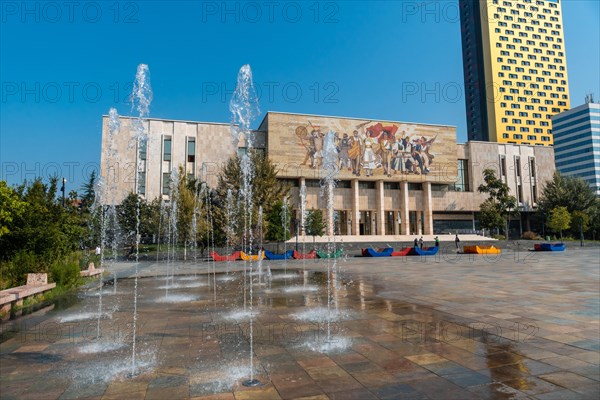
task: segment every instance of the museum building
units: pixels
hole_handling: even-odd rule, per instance
[[[278,177],[291,187],[290,202],[295,214],[293,231],[302,233],[301,198],[305,199],[305,209],[327,209],[327,200],[322,189],[322,181],[326,174],[323,162],[325,136],[335,134],[335,164],[336,187],[333,200],[334,216],[329,226],[337,235],[412,235],[475,231],[479,229],[477,218],[479,206],[488,197],[476,190],[483,182],[483,170],[490,167],[510,188],[511,194],[518,199],[520,215],[511,222],[511,230],[516,235],[531,228],[537,201],[544,185],[554,174],[554,149],[550,147],[474,141],[456,144],[456,128],[451,126],[276,112],[267,112],[258,129],[254,133],[253,147],[264,150],[278,169]],[[111,197],[104,200],[117,204],[131,192],[136,192],[150,201],[159,196],[168,201],[171,172],[182,164],[187,175],[200,179],[214,188],[221,166],[234,153],[243,154],[247,149],[243,139],[234,147],[229,124],[170,120],[149,118],[143,121],[149,139],[137,150],[133,136],[133,117],[119,117],[120,127],[118,132],[109,132],[109,116],[103,116],[101,174],[111,186]]]

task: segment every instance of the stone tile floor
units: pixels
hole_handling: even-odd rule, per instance
[[[455,255],[449,250],[436,257],[356,258],[337,260],[270,262],[274,278],[269,284],[253,285],[253,310],[257,313],[252,327],[254,373],[263,385],[249,389],[239,383],[249,377],[249,318],[231,313],[249,306],[249,287],[244,288],[244,274],[224,264],[215,264],[217,275],[205,275],[212,265],[171,264],[170,270],[175,272],[167,293],[164,264],[141,264],[137,306],[136,337],[136,375],[130,378],[133,322],[133,279],[119,279],[115,293],[111,285],[103,289],[100,324],[96,318],[100,304],[97,290],[81,294],[73,304],[56,305],[0,326],[0,398],[9,399],[252,399],[596,399],[600,393],[600,304],[599,253],[597,248],[555,253],[506,252],[500,257]],[[321,319],[326,317],[328,266],[338,284],[331,287],[333,321],[328,323],[295,319],[294,314],[319,307]],[[131,264],[116,265],[114,269],[131,273]],[[302,291],[304,284],[317,286],[317,290]],[[286,291],[291,286],[301,287],[295,291]]]

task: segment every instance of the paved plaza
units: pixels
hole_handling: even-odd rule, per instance
[[[254,376],[263,383],[255,388],[240,385],[250,377],[250,287],[244,285],[243,263],[140,263],[137,307],[135,375],[129,376],[132,366],[134,266],[125,262],[108,269],[119,277],[115,288],[109,281],[99,297],[99,289],[89,288],[68,304],[58,304],[1,325],[0,364],[0,394],[2,399],[179,399],[399,399],[596,399],[600,392],[600,309],[599,248],[590,248],[557,253],[506,251],[501,256],[457,255],[448,246],[435,257],[349,258],[334,260],[263,261],[263,274],[247,274],[254,280],[252,309],[255,315],[252,325]],[[272,279],[268,279],[266,265],[272,269]]]

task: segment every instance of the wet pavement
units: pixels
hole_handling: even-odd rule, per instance
[[[141,263],[137,305],[135,374],[132,378],[133,279],[124,279],[103,288],[101,308],[97,289],[81,293],[77,302],[53,309],[42,310],[0,326],[3,341],[0,345],[0,398],[5,399],[176,399],[181,398],[226,399],[596,399],[600,392],[600,305],[599,252],[598,248],[554,253],[505,252],[501,257],[456,255],[449,249],[434,257],[362,258],[319,260],[268,262],[273,269],[273,279],[267,283],[264,276],[253,275],[253,310],[256,315],[252,324],[254,376],[263,383],[257,387],[242,387],[241,382],[250,377],[250,350],[249,287],[244,287],[243,263],[214,264],[216,275],[206,274],[214,265]],[[132,264],[114,266],[119,276],[132,276]],[[328,266],[332,273],[332,286],[328,286]],[[328,290],[333,301],[327,309]],[[176,275],[167,281],[167,272]]]

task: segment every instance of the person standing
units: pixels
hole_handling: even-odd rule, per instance
[[[458,235],[456,232],[455,238],[454,242],[455,241],[456,248],[458,251],[459,247],[459,244],[460,240]]]
[[[416,248],[418,247],[418,240],[415,236],[414,240],[414,244],[413,247]]]
[[[439,247],[439,242],[440,244],[439,238],[437,235],[434,239],[435,245],[435,247]]]
[[[420,249],[423,249],[423,243],[424,245],[423,237],[421,236],[418,242]]]

